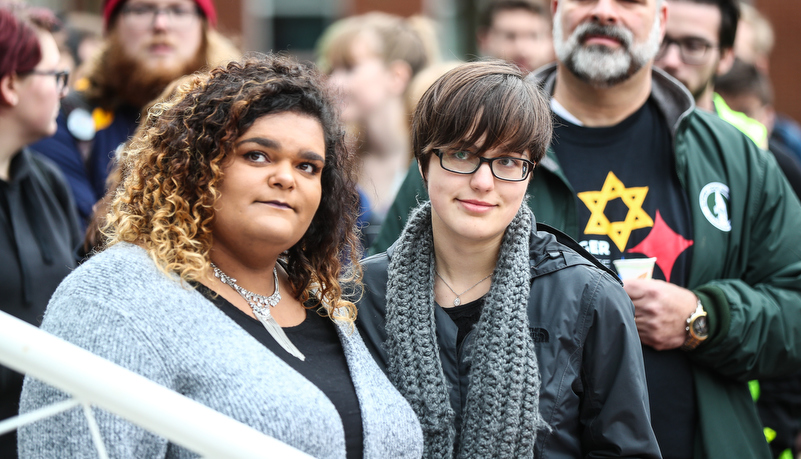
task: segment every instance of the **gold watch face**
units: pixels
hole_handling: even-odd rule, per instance
[[[692,322],[690,326],[692,335],[697,338],[704,339],[708,336],[707,316],[703,315],[696,318]]]

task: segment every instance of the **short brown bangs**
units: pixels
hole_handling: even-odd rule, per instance
[[[542,158],[550,141],[552,121],[550,113],[536,85],[523,80],[518,74],[494,73],[469,81],[460,81],[459,76],[434,90],[440,94],[429,94],[428,100],[434,103],[426,107],[417,107],[429,112],[417,114],[427,119],[427,139],[421,139],[426,146],[424,154],[430,153],[434,148],[449,149],[466,149],[479,155],[496,148],[525,155],[531,160],[537,162]]]

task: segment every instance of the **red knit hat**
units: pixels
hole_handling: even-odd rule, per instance
[[[104,0],[103,5],[103,20],[104,30],[108,30],[109,23],[112,17],[126,0]],[[206,18],[208,22],[212,27],[216,27],[217,16],[215,7],[212,0],[194,0]]]

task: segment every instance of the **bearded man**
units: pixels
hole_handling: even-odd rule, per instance
[[[739,131],[713,114],[695,108],[693,97],[679,82],[653,66],[668,16],[668,6],[660,0],[552,0],[556,63],[532,75],[550,97],[555,120],[552,148],[531,174],[528,203],[538,220],[565,231],[607,266],[622,258],[657,258],[652,279],[626,279],[623,285],[633,302],[632,310],[643,347],[652,424],[664,458],[772,458],[746,381],[789,375],[801,368],[801,256],[796,233],[801,224],[801,206],[771,154],[759,149]],[[371,251],[383,251],[399,232],[409,208],[426,195],[417,167],[413,165]],[[593,387],[570,387],[574,391],[592,391]]]
[[[660,0],[553,0],[556,65],[535,76],[549,95],[557,123],[549,159],[541,163],[532,180],[531,194],[538,197],[531,204],[540,220],[564,228],[606,265],[621,258],[656,257],[655,278],[625,280],[625,288],[633,302],[635,319],[642,342],[654,430],[665,458],[771,457],[746,382],[754,378],[768,378],[797,371],[801,357],[797,344],[801,336],[801,252],[793,234],[801,219],[801,207],[772,156],[759,150],[734,127],[710,113],[695,109],[693,98],[682,85],[652,66],[665,30],[669,7]]]
[[[102,49],[92,62],[86,78],[75,85],[77,89],[63,101],[56,135],[40,142],[33,147],[57,163],[69,181],[79,213],[86,224],[96,202],[105,194],[107,177],[116,151],[133,133],[139,120],[141,111],[173,81],[182,76],[239,56],[235,47],[215,30],[216,10],[211,0],[104,0],[103,15],[106,37]]]

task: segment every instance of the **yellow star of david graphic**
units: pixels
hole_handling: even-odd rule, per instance
[[[585,229],[585,234],[593,234],[606,235],[613,241],[620,251],[624,251],[631,232],[636,229],[654,226],[652,218],[642,209],[642,204],[648,192],[648,187],[637,187],[627,188],[613,173],[609,171],[601,191],[589,191],[576,194],[592,213]],[[624,221],[610,222],[603,212],[608,202],[619,197],[629,209]]]

